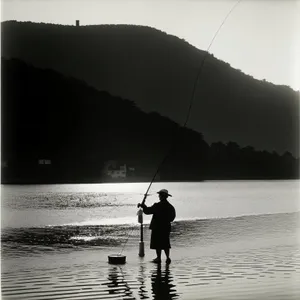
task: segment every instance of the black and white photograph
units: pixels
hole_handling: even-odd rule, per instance
[[[300,0],[1,0],[1,300],[54,300],[152,300],[300,300],[300,92]]]

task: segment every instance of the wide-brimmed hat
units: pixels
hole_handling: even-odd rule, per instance
[[[166,194],[168,196],[172,197],[172,195],[170,195],[167,189],[162,189],[156,193],[161,194]]]

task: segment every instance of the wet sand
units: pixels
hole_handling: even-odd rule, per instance
[[[2,272],[2,299],[101,299],[269,299],[300,299],[300,248],[297,238],[293,241],[284,239],[280,241],[259,244],[256,239],[248,244],[236,243],[230,247],[220,244],[214,247],[197,246],[172,248],[172,261],[171,265],[166,265],[164,258],[161,265],[150,263],[155,253],[149,249],[146,241],[146,256],[140,259],[137,254],[138,246],[134,241],[124,251],[128,261],[125,265],[109,265],[107,261],[107,255],[114,253],[114,248],[90,249],[61,253],[51,253],[38,256],[13,258],[6,260]]]

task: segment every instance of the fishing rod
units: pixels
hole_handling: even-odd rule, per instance
[[[243,0],[238,0],[233,6],[227,14],[218,28],[213,37],[206,51],[206,53],[202,61],[198,71],[197,74],[196,79],[194,82],[191,99],[190,102],[186,118],[184,123],[183,126],[179,126],[177,134],[174,139],[172,145],[167,153],[159,165],[147,189],[143,199],[142,202],[137,205],[138,207],[143,206],[146,200],[149,191],[159,171],[171,153],[171,151],[175,145],[176,139],[177,138],[178,138],[180,128],[183,128],[182,129],[186,127],[190,116],[195,97],[197,85],[204,66],[204,64],[209,55],[209,51],[214,41],[228,18],[235,9],[240,3]]]
[[[218,28],[213,37],[206,51],[206,53],[199,67],[193,87],[192,94],[186,118],[183,126],[179,126],[177,131],[177,135],[174,136],[173,142],[169,150],[162,160],[157,169],[144,195],[142,202],[137,205],[138,208],[144,205],[150,189],[159,171],[166,161],[175,145],[181,128],[186,128],[187,124],[190,117],[191,111],[194,101],[197,87],[199,80],[201,74],[206,60],[209,55],[209,51],[214,41],[228,18],[235,9],[243,0],[238,0],[232,7],[227,14]],[[140,229],[141,235],[140,234],[139,256],[142,257],[144,256],[143,228],[143,219],[142,217],[143,213],[141,209],[138,212],[139,221],[140,225]],[[119,261],[125,262],[126,257],[121,255],[129,239],[129,236],[133,233],[133,228],[130,233],[128,233],[125,243],[123,245],[122,249],[116,258]]]

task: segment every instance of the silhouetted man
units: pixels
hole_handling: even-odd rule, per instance
[[[163,189],[158,192],[160,201],[159,203],[155,203],[152,207],[147,207],[145,204],[141,205],[145,214],[153,214],[149,229],[150,228],[152,230],[151,235],[150,248],[156,250],[157,257],[152,261],[156,263],[161,263],[161,252],[163,249],[167,258],[166,263],[171,263],[170,254],[170,247],[171,249],[170,240],[171,223],[175,218],[176,214],[175,209],[168,201],[167,199],[170,195],[166,189]]]

